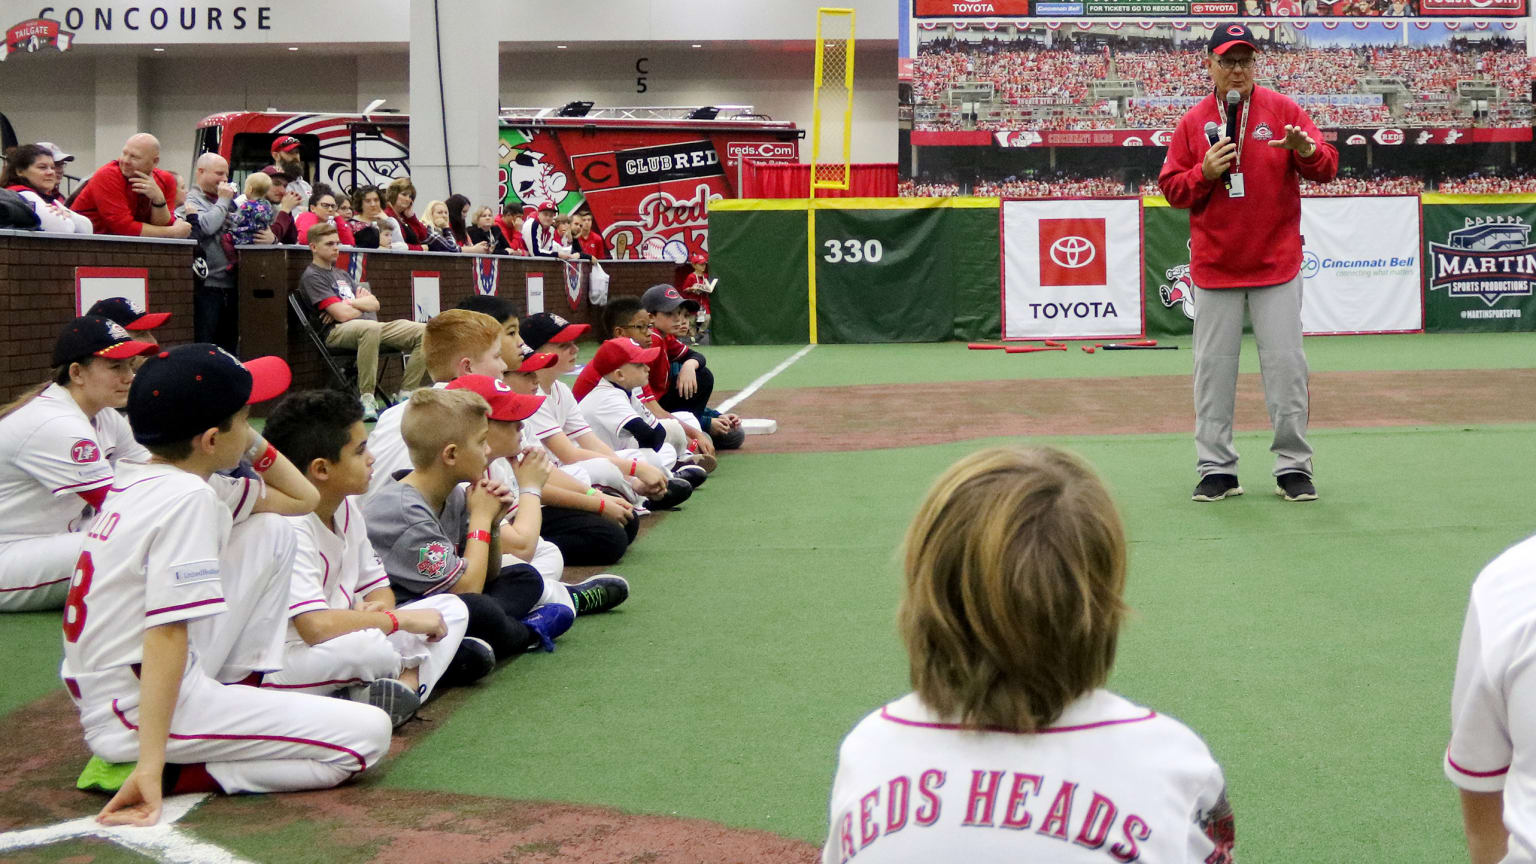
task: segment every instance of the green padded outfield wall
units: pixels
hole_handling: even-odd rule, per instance
[[[806,230],[807,221],[803,206],[794,210],[761,208],[721,210],[722,201],[715,201],[709,214],[710,274],[719,280],[711,302],[711,339],[720,344],[803,344],[809,341],[808,287]]]
[[[1147,337],[1153,338],[1192,334],[1193,329],[1192,300],[1189,296],[1190,232],[1188,211],[1149,204],[1143,207],[1143,229],[1144,301]]]
[[[816,255],[817,342],[864,343],[996,339],[1000,337],[1000,299],[998,207],[997,199],[851,199],[816,200],[814,245],[806,249],[807,201],[786,199],[715,201],[710,212],[711,270],[721,281],[714,299],[713,337],[722,344],[805,342],[809,337],[809,277],[805,254]]]

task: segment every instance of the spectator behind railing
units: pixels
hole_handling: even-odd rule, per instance
[[[413,208],[418,192],[408,177],[399,177],[390,182],[384,192],[385,213],[396,221],[396,239],[405,241],[409,249],[420,251],[424,249],[429,236],[429,230],[416,215]]]
[[[267,174],[259,171],[249,175],[246,180],[241,198],[233,215],[229,231],[231,242],[236,246],[257,243],[259,234],[269,230],[277,214],[275,206],[266,198],[272,187],[272,178]]]
[[[491,251],[491,244],[474,240],[468,233],[468,220],[471,204],[469,197],[456,193],[449,196],[444,203],[447,214],[449,226],[448,233],[462,252],[478,254],[484,254]]]
[[[507,238],[498,227],[496,213],[492,207],[482,206],[474,211],[472,222],[467,229],[467,233],[472,242],[484,246],[491,254],[504,255],[512,254]]]
[[[355,246],[356,239],[349,225],[336,219],[337,195],[328,184],[320,183],[313,186],[313,191],[308,202],[308,210],[298,216],[295,222],[299,237],[307,242],[309,229],[319,223],[328,223],[336,226],[341,246]]]
[[[120,158],[104,164],[87,181],[71,203],[71,209],[90,219],[97,234],[167,238],[188,238],[191,233],[191,225],[173,217],[171,205],[177,192],[177,182],[170,172],[159,170],[160,144],[155,137],[146,133],[136,133],[125,142]]]
[[[193,237],[199,245],[192,266],[194,281],[194,342],[214,342],[231,353],[238,353],[238,300],[231,245],[226,247],[224,234],[230,229],[236,208],[235,199],[238,189],[228,181],[228,162],[216,153],[206,152],[198,157],[186,204],[178,215],[196,224]]]
[[[70,210],[62,196],[58,194],[60,175],[56,165],[54,149],[37,144],[25,144],[7,151],[3,174],[0,174],[0,186],[14,191],[31,206],[38,218],[40,231],[56,233],[92,234],[93,229],[89,218]]]
[[[582,210],[575,215],[574,219],[576,248],[584,257],[601,260],[609,258],[609,251],[606,242],[598,231],[594,231],[594,216],[590,210]]]
[[[379,235],[377,224],[380,220],[388,218],[384,213],[381,190],[377,186],[365,185],[356,188],[352,194],[352,204],[356,213],[352,226],[356,248],[380,248]]]
[[[427,251],[454,253],[459,252],[459,245],[450,233],[450,223],[447,206],[443,201],[434,200],[427,203],[423,209],[423,220],[427,226],[428,235],[425,245]]]

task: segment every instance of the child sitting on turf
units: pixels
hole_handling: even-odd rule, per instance
[[[545,397],[517,394],[504,380],[472,374],[450,381],[446,391],[467,390],[482,396],[490,406],[487,443],[489,450],[488,479],[508,489],[512,505],[501,523],[500,534],[503,567],[528,562],[537,566],[536,551],[541,542],[540,529],[542,520],[541,493],[553,469],[546,451],[535,443],[528,443],[522,423],[538,409]],[[558,575],[546,576],[546,596],[571,605],[578,616],[606,611],[623,602],[628,595],[628,581],[611,574],[601,574],[576,585],[564,585]]]
[[[298,470],[247,425],[248,404],[275,397],[289,384],[289,370],[280,358],[258,358],[244,365],[212,344],[191,344],[160,353],[147,361],[132,383],[127,408],[135,439],[153,455],[149,462],[119,461],[113,489],[84,541],[63,616],[64,656],[61,673],[100,771],[78,785],[119,789],[97,817],[105,825],[152,825],[159,820],[162,795],[189,792],[246,793],[330,788],[376,764],[389,749],[390,725],[387,714],[369,705],[250,686],[280,667],[294,549],[293,527],[281,516],[311,512],[320,496]],[[249,452],[258,477],[237,480],[214,473],[232,468]],[[137,762],[125,777],[113,777],[101,762]]]
[[[666,285],[656,285],[647,290],[641,297],[642,306],[651,316],[650,345],[661,348],[666,361],[653,363],[648,383],[661,406],[680,417],[692,416],[701,424],[709,424],[706,430],[717,449],[739,449],[745,435],[735,414],[722,414],[707,406],[713,393],[714,379],[703,354],[687,346],[680,338],[687,335],[691,301],[684,298],[676,289]]]
[[[1186,726],[1106,690],[1123,616],[1126,545],[1122,523],[1105,488],[1086,463],[1059,450],[994,448],[976,453],[953,465],[931,488],[906,535],[900,621],[914,691],[862,719],[843,742],[830,800],[830,829],[822,854],[823,863],[913,861],[1135,861],[1231,863],[1235,829],[1222,772],[1202,740]]]
[[[677,450],[667,440],[667,433],[660,423],[636,398],[635,393],[643,386],[650,363],[659,349],[641,347],[632,340],[619,338],[606,341],[597,350],[581,376],[587,380],[596,379],[596,383],[588,386],[579,403],[597,436],[614,451],[633,451],[639,457],[696,487],[703,484],[707,474],[700,466],[681,461]]]
[[[372,495],[363,506],[370,543],[381,559],[398,601],[405,602],[446,592],[457,595],[469,609],[466,635],[485,640],[500,660],[537,646],[554,651],[554,640],[572,625],[575,615],[568,597],[558,596],[532,566],[523,563],[502,567],[500,524],[514,502],[510,490],[484,477],[488,466],[488,416],[492,410],[484,398],[472,391],[425,388],[415,391],[405,407],[401,427],[413,467],[397,472],[393,482]],[[533,412],[531,405],[509,401],[501,410]],[[519,491],[524,499],[537,499],[541,489],[531,485]]]
[[[652,363],[647,383],[637,395],[638,400],[668,429],[668,440],[674,447],[694,453],[696,463],[712,472],[717,466],[716,447],[710,434],[702,429],[698,419],[688,414],[673,414],[659,404],[650,381],[669,381],[670,365],[664,350],[660,350]],[[639,298],[617,297],[611,299],[603,314],[604,330],[608,338],[631,338],[639,343],[659,347],[651,338],[652,315],[642,307]],[[572,390],[578,398],[582,397],[596,380],[597,376],[579,376]]]
[[[365,700],[389,712],[396,727],[409,718],[439,683],[451,686],[468,683],[488,673],[495,663],[491,647],[480,639],[463,639],[469,616],[464,603],[453,594],[437,594],[397,608],[389,579],[370,543],[357,495],[366,491],[372,469],[361,403],[336,389],[292,393],[276,406],[263,429],[268,440],[297,464],[321,495],[315,512],[292,518],[299,547],[290,586],[289,625],[282,671],[266,676],[261,686],[323,695],[346,689],[356,701]]]

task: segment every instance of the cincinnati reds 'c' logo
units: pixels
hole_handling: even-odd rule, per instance
[[[70,453],[71,458],[75,463],[84,464],[95,462],[100,459],[100,452],[97,444],[89,439],[79,439],[71,446]]]
[[[1087,266],[1095,260],[1097,253],[1095,246],[1086,238],[1074,235],[1059,238],[1049,248],[1050,257],[1057,265],[1070,269],[1077,269]]]
[[[1227,34],[1233,36],[1243,36],[1243,29],[1241,25],[1232,25],[1227,28]]]

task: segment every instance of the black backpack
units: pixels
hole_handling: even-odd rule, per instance
[[[39,227],[40,221],[31,205],[16,192],[10,189],[0,188],[0,228],[34,230]]]

